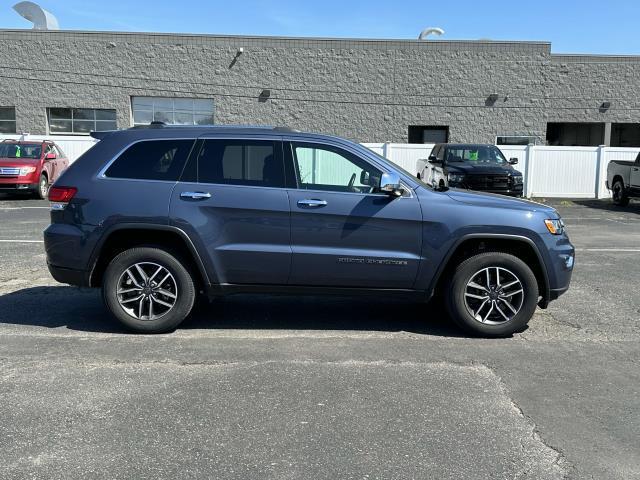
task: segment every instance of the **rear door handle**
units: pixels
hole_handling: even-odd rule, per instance
[[[323,200],[315,199],[307,199],[303,200],[299,200],[297,203],[299,207],[316,208],[323,207],[327,205],[327,201]]]
[[[196,200],[206,199],[211,198],[211,194],[207,192],[182,192],[180,195],[181,198],[188,198]]]

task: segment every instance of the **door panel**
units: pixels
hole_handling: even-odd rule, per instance
[[[375,195],[314,191],[291,190],[289,194],[293,259],[289,283],[295,285],[317,285],[338,287],[389,288],[407,289],[413,287],[420,262],[421,240],[421,209],[415,197],[392,198],[385,195]],[[305,200],[314,200],[321,205],[309,207],[305,205]]]
[[[218,139],[201,140],[198,153],[194,154],[173,192],[170,207],[170,221],[188,233],[200,251],[207,253],[206,263],[213,282],[223,284],[287,284],[291,261],[290,232],[290,211],[285,179],[281,142],[273,140],[235,139]]]
[[[291,258],[289,204],[287,192],[283,189],[250,187],[227,185],[212,185],[179,182],[174,189],[171,200],[170,215],[172,223],[186,232],[201,252],[206,251],[208,256],[207,261],[210,267],[210,275],[216,283],[249,284],[287,284]],[[211,198],[195,199],[180,197],[183,192],[196,192],[209,193]]]

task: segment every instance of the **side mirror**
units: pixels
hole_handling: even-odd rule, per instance
[[[436,157],[435,155],[430,155],[428,159],[428,162],[433,165],[442,165],[444,162]]]
[[[508,163],[512,165],[514,165],[518,164],[518,158],[514,157],[512,158],[510,158]]]
[[[399,197],[403,194],[403,190],[401,184],[399,175],[392,173],[383,173],[381,179],[380,186],[380,190],[385,193],[391,196]]]
[[[370,176],[368,171],[362,170],[360,176],[360,184],[363,185],[370,185]]]
[[[57,158],[55,153],[47,153],[45,156],[45,160],[55,160]]]

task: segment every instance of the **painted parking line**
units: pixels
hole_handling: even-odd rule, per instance
[[[50,210],[50,206],[35,206],[15,207],[1,207],[0,205],[0,211],[11,211],[27,209],[41,209]]]
[[[576,248],[576,251],[581,252],[579,251],[588,252],[625,252],[623,253],[632,252],[640,252],[640,248]]]
[[[41,240],[31,240],[13,239],[0,239],[0,243],[42,243],[45,241]]]

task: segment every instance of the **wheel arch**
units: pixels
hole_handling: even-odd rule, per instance
[[[92,288],[101,286],[103,274],[110,260],[116,255],[127,249],[142,246],[164,248],[180,256],[186,263],[195,276],[194,280],[204,288],[208,288],[211,282],[203,262],[195,246],[185,232],[178,228],[167,225],[119,224],[110,228],[102,237],[100,241],[95,247],[89,264],[90,266],[89,283]]]
[[[462,260],[474,254],[490,251],[499,251],[512,254],[524,260],[531,267],[538,283],[539,294],[542,298],[539,302],[540,308],[546,308],[550,300],[550,285],[545,262],[539,249],[533,240],[527,237],[518,235],[473,233],[465,235],[457,240],[444,258],[432,281],[428,291],[430,297],[440,292],[444,285],[449,275]]]

